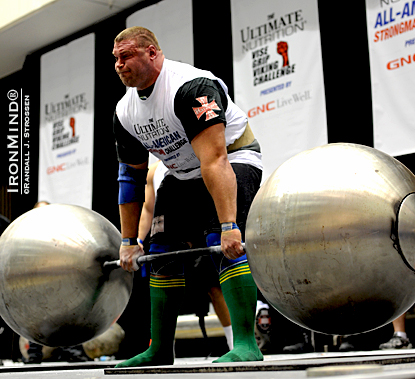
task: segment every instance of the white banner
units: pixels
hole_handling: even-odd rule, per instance
[[[371,73],[374,131],[374,147],[394,156],[409,154],[415,152],[415,109],[414,105],[415,71],[415,2],[402,0],[366,0],[369,49]]]
[[[294,155],[307,149],[327,143],[327,129],[325,99],[317,0],[231,0],[234,68],[235,101],[248,115],[251,127],[262,148],[264,168],[263,181],[282,163]]]
[[[44,200],[53,203],[62,203],[80,205],[88,208],[92,207],[93,136],[94,130],[94,94],[95,34],[89,34],[41,56],[41,97],[40,130],[39,185],[39,200]]]
[[[193,64],[193,45],[192,0],[166,0],[145,8],[136,12],[127,18],[127,27],[138,26],[144,27],[152,31],[156,36],[166,58],[186,63]]]

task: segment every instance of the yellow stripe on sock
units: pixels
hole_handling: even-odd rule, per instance
[[[223,279],[227,277],[228,276],[233,275],[241,271],[246,271],[247,269],[250,273],[250,269],[248,264],[246,263],[229,269],[224,273],[221,275],[221,279]]]
[[[176,287],[184,287],[185,285],[185,278],[160,278],[150,277],[150,286],[153,287],[161,288]]]
[[[184,280],[180,280],[162,281],[154,281],[150,280],[150,284],[157,285],[164,285],[168,286],[170,285],[185,284],[185,282]]]
[[[249,268],[244,268],[246,269],[237,270],[230,272],[220,278],[221,283],[233,277],[242,275],[246,274],[250,274],[251,272]]]
[[[231,269],[230,269],[223,274],[220,278],[220,284],[221,284],[227,280],[237,276],[249,274],[251,274],[251,272],[248,264],[244,264]]]

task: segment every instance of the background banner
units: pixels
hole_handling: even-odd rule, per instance
[[[192,0],[170,0],[163,1],[138,11],[127,18],[127,27],[138,26],[144,27],[152,31],[156,36],[166,58],[182,62],[188,63],[193,65],[193,29]]]
[[[38,198],[53,203],[62,203],[80,205],[88,208],[92,207],[93,136],[94,130],[94,76],[95,34],[89,34],[41,56],[41,99],[40,122],[39,193]]]
[[[248,115],[251,127],[262,148],[264,168],[263,181],[282,163],[294,155],[307,149],[327,143],[327,125],[318,12],[317,0],[259,0],[255,1],[245,0],[231,0],[234,67],[235,101]]]
[[[415,152],[415,110],[414,103],[415,73],[415,2],[400,0],[366,0],[367,18],[372,91],[374,133],[374,147],[394,156],[409,154]]]

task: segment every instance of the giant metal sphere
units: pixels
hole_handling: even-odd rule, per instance
[[[257,193],[248,215],[246,234],[246,247],[248,259],[254,279],[265,298],[281,313],[294,322],[309,329],[326,334],[354,334],[371,330],[387,324],[406,311],[415,301],[415,270],[415,177],[404,165],[388,155],[372,148],[351,144],[329,144],[300,153],[282,164],[267,180]]]
[[[116,259],[121,241],[120,233],[109,221],[97,213],[82,207],[70,205],[54,204],[34,209],[24,214],[12,222],[0,238],[0,314],[5,321],[15,332],[32,341],[48,346],[71,346],[87,341],[105,332],[119,317],[127,305],[132,289],[133,275],[121,269],[103,269],[103,262]]]

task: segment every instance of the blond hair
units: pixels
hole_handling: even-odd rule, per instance
[[[126,29],[119,33],[115,39],[114,42],[118,43],[124,40],[135,39],[139,47],[147,47],[150,45],[154,45],[157,50],[161,50],[157,39],[154,33],[147,29],[143,27],[134,26]]]

